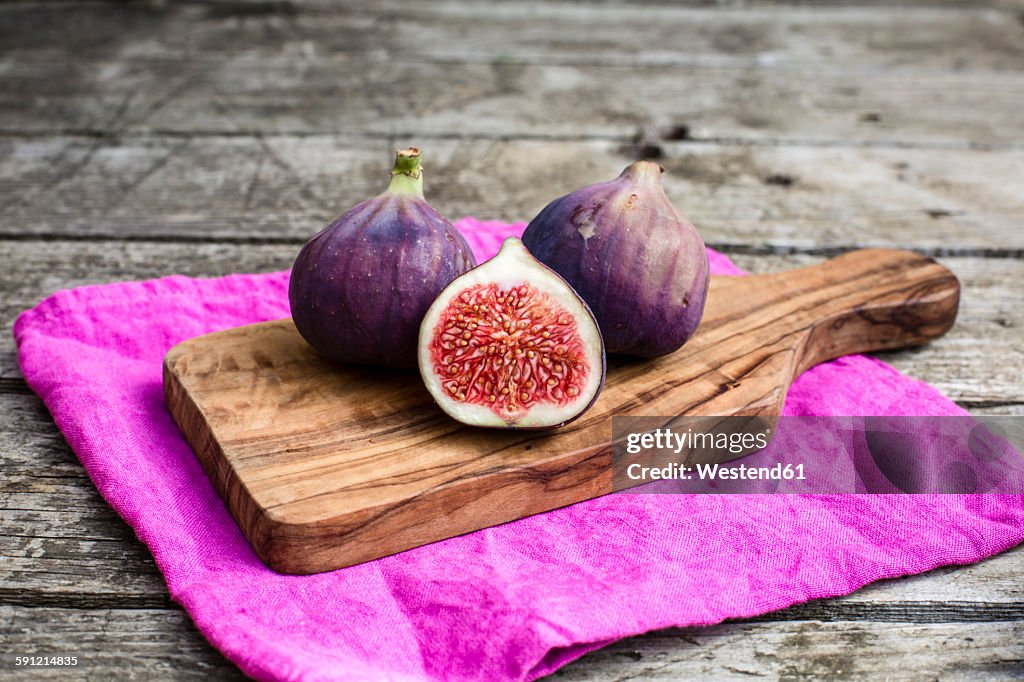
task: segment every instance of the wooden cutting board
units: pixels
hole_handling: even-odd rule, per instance
[[[465,428],[442,413],[424,389],[418,374],[333,364],[314,354],[287,319],[232,329],[184,341],[167,352],[164,367],[165,399],[174,418],[255,551],[271,567],[284,573],[312,573],[344,567],[611,492],[611,416],[616,415],[654,416],[699,415],[778,415],[791,381],[808,367],[840,355],[919,344],[945,333],[955,321],[960,287],[954,275],[931,259],[906,251],[862,249],[801,270],[745,277],[713,277],[704,318],[696,335],[679,352],[651,361],[610,361],[605,388],[592,408],[570,426],[546,433]]]

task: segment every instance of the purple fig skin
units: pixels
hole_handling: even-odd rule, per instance
[[[427,203],[409,178],[398,178],[387,191],[352,208],[321,231],[302,248],[292,268],[289,286],[289,301],[294,322],[300,334],[319,353],[336,361],[400,368],[416,367],[419,325],[430,304],[451,281],[477,265],[468,244],[454,226]],[[422,183],[418,173],[412,180]]]
[[[709,265],[705,244],[694,227],[678,213],[661,188],[661,167],[653,162],[639,161],[626,168],[616,180],[591,185],[550,202],[529,224],[521,239],[536,258],[560,274],[587,303],[598,321],[608,352],[647,358],[668,354],[680,348],[696,331],[704,311],[709,281]]]

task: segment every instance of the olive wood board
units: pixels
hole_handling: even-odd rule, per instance
[[[444,414],[427,393],[418,374],[331,363],[316,354],[298,334],[290,318],[245,326],[186,340],[169,350],[164,363],[164,388],[170,412],[255,551],[266,564],[279,572],[305,574],[337,569],[603,495],[612,491],[611,416],[774,416],[780,414],[789,384],[805,369],[841,355],[921,344],[942,334],[954,324],[959,302],[959,283],[952,273],[930,258],[907,251],[872,249],[851,252],[813,266],[774,274],[712,277],[704,317],[695,335],[677,352],[652,360],[610,360],[605,387],[590,410],[566,427],[549,431],[479,429],[461,425]]]

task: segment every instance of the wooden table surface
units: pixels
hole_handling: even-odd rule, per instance
[[[582,0],[557,4],[464,2],[259,2],[56,2],[29,0],[0,4],[0,399],[0,486],[0,605],[4,679],[69,679],[62,671],[13,668],[14,655],[78,655],[81,679],[203,680],[240,678],[242,674],[204,641],[169,595],[145,548],[102,500],[17,368],[10,328],[17,313],[58,288],[171,274],[206,275],[284,269],[305,240],[336,214],[380,189],[392,149],[414,143],[425,150],[428,198],[446,215],[526,220],[555,195],[614,175],[634,157],[655,158],[667,168],[666,191],[709,241],[751,271],[773,271],[867,244],[907,247],[937,256],[958,274],[964,286],[960,322],[949,335],[925,348],[882,356],[902,371],[932,383],[973,413],[1024,415],[1024,3],[1016,1],[792,4],[613,2]],[[717,627],[661,631],[619,642],[565,667],[555,677],[566,680],[877,676],[905,680],[1024,678],[1024,548],[976,564],[872,585],[855,593]]]

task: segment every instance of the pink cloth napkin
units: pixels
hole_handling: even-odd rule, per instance
[[[246,673],[261,680],[516,680],[537,678],[615,639],[659,628],[708,624],[755,615],[811,599],[845,594],[875,580],[977,561],[1024,540],[1024,496],[612,495],[334,572],[304,577],[281,575],[266,568],[252,552],[168,414],[161,393],[161,359],[172,344],[200,334],[288,315],[287,272],[206,279],[172,278],[62,290],[19,317],[14,330],[24,377],[45,403],[102,495],[148,545],[165,577],[172,597],[184,606],[204,635]],[[877,360],[855,355],[808,370],[792,387],[785,406],[790,415],[960,415],[964,412],[930,386],[902,375]],[[482,260],[494,253],[504,235],[521,233],[523,226],[464,219],[458,224]],[[712,253],[713,272],[739,274],[728,258]]]

